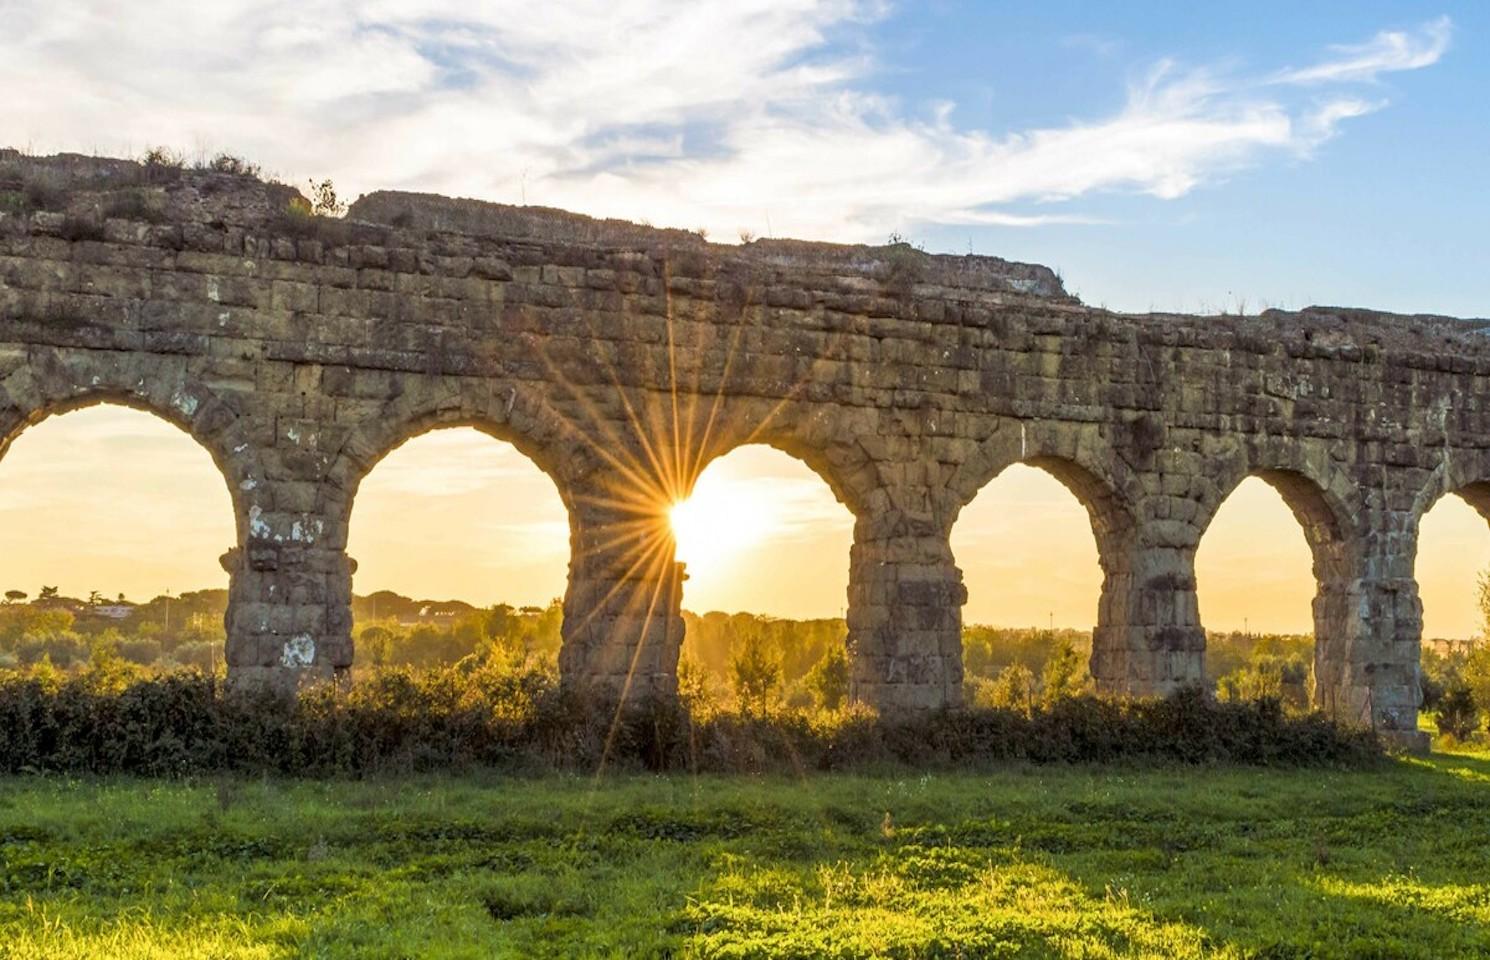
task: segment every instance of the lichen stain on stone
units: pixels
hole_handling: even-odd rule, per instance
[[[284,642],[281,662],[284,667],[294,669],[302,669],[310,667],[314,661],[315,651],[315,642],[309,634],[299,634]]]

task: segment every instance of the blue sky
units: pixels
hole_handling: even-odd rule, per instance
[[[1048,2],[1027,6],[938,2],[901,10],[878,26],[888,88],[909,99],[955,99],[959,121],[1007,129],[1048,124],[1062,117],[1090,116],[1119,108],[1129,76],[1164,58],[1256,75],[1310,61],[1333,44],[1359,43],[1382,30],[1409,30],[1445,14],[1453,24],[1449,48],[1433,66],[1397,73],[1360,89],[1388,105],[1348,123],[1308,158],[1273,157],[1165,202],[1124,190],[1086,197],[1075,204],[1107,224],[974,229],[927,226],[914,232],[932,249],[986,252],[1056,265],[1085,300],[1131,310],[1205,308],[1322,303],[1477,316],[1490,316],[1490,246],[1483,227],[1490,215],[1490,6],[1482,4],[1325,3],[1173,4]]]
[[[1483,168],[1490,139],[1490,8],[1473,4],[1338,3],[1272,4],[886,2],[882,0],[557,0],[536,17],[526,0],[268,0],[148,0],[123,11],[118,3],[0,0],[0,139],[29,149],[134,154],[161,143],[204,158],[221,149],[245,155],[292,183],[331,175],[347,196],[382,186],[426,190],[705,229],[717,240],[770,235],[874,243],[899,233],[935,251],[988,253],[1054,265],[1084,300],[1118,309],[1202,311],[1330,303],[1466,315],[1490,314],[1490,255],[1478,235],[1488,213]]]

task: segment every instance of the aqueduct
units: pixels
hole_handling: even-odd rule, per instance
[[[929,256],[902,245],[872,248],[765,239],[730,247],[694,235],[546,210],[387,192],[361,198],[342,221],[291,213],[292,189],[244,177],[70,156],[37,160],[0,150],[0,437],[64,410],[107,400],[166,417],[209,450],[231,486],[239,537],[222,559],[231,576],[227,657],[235,681],[278,684],[340,672],[352,662],[347,518],[360,480],[387,451],[429,428],[468,424],[514,444],[553,478],[570,513],[572,554],[560,668],[568,682],[663,694],[673,691],[680,638],[679,583],[665,512],[710,460],[745,442],[768,443],[806,461],[855,515],[847,612],[854,695],[885,710],[933,709],[961,703],[960,608],[966,594],[947,542],[953,520],[986,482],[1015,462],[1045,466],[1089,509],[1105,578],[1090,670],[1104,692],[1156,694],[1202,680],[1204,636],[1197,612],[1192,558],[1210,517],[1239,481],[1256,474],[1278,488],[1303,525],[1315,559],[1316,703],[1339,717],[1407,737],[1415,729],[1421,610],[1413,575],[1417,521],[1439,496],[1456,491],[1490,511],[1490,323],[1328,308],[1234,317],[1117,314],[1079,304],[1047,268],[976,256]]]

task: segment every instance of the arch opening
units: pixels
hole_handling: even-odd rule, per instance
[[[749,706],[767,702],[838,707],[848,693],[845,614],[854,518],[820,475],[800,459],[768,445],[752,444],[738,447],[710,462],[697,478],[687,498],[672,506],[669,518],[678,561],[684,566],[683,600],[684,635],[679,685],[684,695]]]
[[[544,668],[556,663],[561,639],[562,607],[570,556],[570,513],[553,479],[514,445],[470,426],[441,426],[407,440],[381,458],[358,483],[349,518],[347,553],[353,560],[353,672],[385,667],[436,666],[469,657]]]
[[[1483,678],[1490,677],[1490,658],[1483,653],[1490,616],[1490,484],[1474,484],[1443,494],[1419,520],[1413,570],[1421,606],[1420,705],[1431,728],[1462,737],[1474,732],[1483,725],[1475,710],[1484,712]],[[1467,689],[1475,707],[1468,707],[1461,695]]]
[[[1348,575],[1343,539],[1336,515],[1315,483],[1292,471],[1266,470],[1245,477],[1227,496],[1211,519],[1195,553],[1197,603],[1206,634],[1206,680],[1224,697],[1246,700],[1269,695],[1301,709],[1309,704],[1318,664],[1327,647],[1343,636],[1344,583]]]
[[[220,558],[238,543],[239,525],[228,481],[213,454],[174,421],[135,405],[97,397],[46,412],[12,433],[0,450],[0,581],[5,595],[0,617],[0,667],[27,667],[45,660],[63,669],[94,661],[122,661],[150,670],[188,666],[214,671],[223,667],[228,578]]]
[[[966,702],[976,705],[1030,708],[1036,701],[1074,694],[1088,688],[1093,633],[1101,617],[1103,584],[1121,551],[1113,548],[1127,527],[1109,492],[1082,468],[1060,458],[1038,458],[1008,466],[982,487],[959,514],[950,534],[950,547],[963,574],[968,599],[963,610],[962,649]]]

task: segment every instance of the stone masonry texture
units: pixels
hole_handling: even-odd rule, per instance
[[[639,695],[672,694],[681,637],[681,582],[665,513],[709,461],[744,443],[768,443],[806,462],[856,516],[847,601],[853,696],[889,713],[959,707],[962,695],[960,620],[966,593],[947,538],[961,507],[1011,463],[1040,466],[1064,483],[1088,509],[1105,575],[1090,669],[1102,692],[1150,696],[1202,681],[1205,637],[1197,612],[1193,558],[1218,505],[1244,478],[1257,475],[1277,488],[1299,519],[1314,555],[1315,704],[1341,719],[1410,737],[1416,723],[1421,610],[1413,574],[1419,518],[1450,491],[1490,512],[1490,323],[1332,308],[1238,316],[1123,315],[1079,304],[1047,268],[976,256],[930,256],[904,245],[869,247],[772,240],[716,246],[695,235],[541,209],[382,191],[360,199],[342,220],[292,211],[294,190],[242,176],[73,156],[35,158],[0,150],[0,448],[43,417],[103,401],[149,410],[183,429],[211,453],[232,492],[238,537],[222,558],[231,578],[227,658],[234,683],[285,686],[342,673],[352,662],[348,520],[360,479],[393,447],[432,428],[466,424],[515,445],[553,479],[571,515],[571,561],[560,666],[565,682]]]

